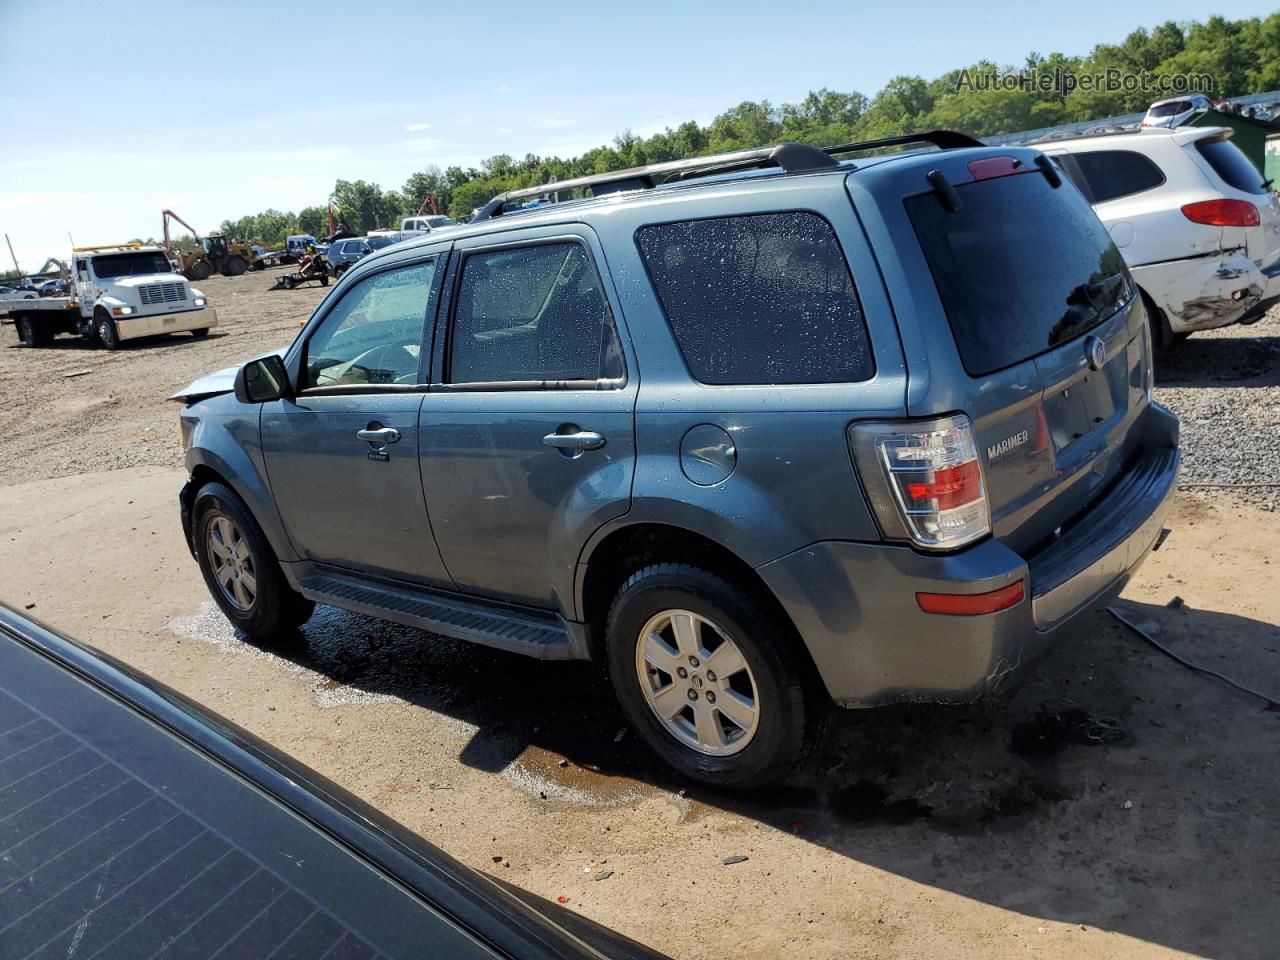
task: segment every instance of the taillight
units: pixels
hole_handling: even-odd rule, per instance
[[[1259,210],[1250,202],[1235,199],[1220,199],[1193,203],[1181,206],[1181,210],[1185,217],[1193,222],[1207,225],[1243,227],[1259,226],[1260,222]]]
[[[989,507],[971,423],[966,416],[958,415],[927,422],[858,423],[851,428],[850,437],[860,473],[886,536],[909,540],[920,547],[939,549],[953,549],[986,535],[990,529]]]

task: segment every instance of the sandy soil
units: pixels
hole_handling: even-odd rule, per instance
[[[205,284],[225,323],[207,342],[174,337],[111,354],[67,344],[43,351],[1,345],[0,599],[135,665],[285,749],[469,864],[573,908],[678,958],[767,957],[1271,957],[1280,934],[1280,823],[1275,796],[1280,777],[1280,712],[1174,663],[1102,612],[1049,654],[1015,695],[975,707],[894,709],[845,715],[816,767],[782,790],[745,799],[679,783],[629,737],[591,665],[537,663],[321,608],[298,648],[272,654],[240,643],[213,607],[181,537],[173,498],[182,481],[169,393],[190,379],[286,341],[322,290],[267,294],[270,273]],[[1177,652],[1280,695],[1280,591],[1275,590],[1280,515],[1205,493],[1180,499],[1171,518],[1172,535],[1125,594],[1124,610]]]

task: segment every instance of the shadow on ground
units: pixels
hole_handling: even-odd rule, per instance
[[[1227,384],[1243,386],[1262,387],[1280,385],[1280,337],[1266,336],[1249,336],[1250,327],[1240,327],[1240,336],[1210,338],[1193,336],[1161,353],[1156,359],[1156,384],[1162,387],[1219,387]]]
[[[809,770],[774,792],[744,796],[717,792],[681,780],[654,759],[628,731],[597,668],[587,664],[537,662],[322,607],[292,648],[277,652],[320,676],[316,694],[347,701],[387,696],[462,720],[477,728],[459,760],[494,774],[519,768],[545,802],[606,801],[646,790],[674,792],[687,799],[691,818],[712,806],[795,833],[834,852],[957,894],[1043,919],[1116,931],[1175,949],[1219,957],[1271,957],[1280,935],[1280,828],[1275,789],[1280,782],[1280,713],[1171,661],[1103,612],[1094,615],[1034,669],[1021,689],[991,702],[967,707],[907,706],[841,714],[826,749]],[[1280,630],[1269,624],[1208,611],[1126,604],[1128,615],[1177,651],[1216,669],[1280,689]]]
[[[220,339],[228,334],[211,332],[202,338],[194,338],[190,333],[176,332],[127,340],[120,343],[118,351],[126,351]],[[55,337],[49,343],[38,346],[30,346],[15,340],[4,345],[11,349],[29,349],[47,351],[63,351],[70,352],[87,351],[98,352],[104,349],[96,342],[92,342],[79,336],[64,335]]]

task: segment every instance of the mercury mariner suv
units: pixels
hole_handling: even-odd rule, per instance
[[[852,709],[906,700],[964,701],[997,689],[1084,612],[1114,597],[1158,539],[1179,466],[1177,419],[1152,400],[1151,324],[1124,261],[1084,197],[1039,150],[984,146],[961,134],[939,132],[825,149],[793,143],[543,185],[495,197],[470,223],[381,250],[352,267],[285,350],[200,380],[176,394],[190,478],[180,495],[183,528],[211,593],[230,621],[254,643],[277,641],[305,623],[317,602],[540,658],[600,661],[630,722],[653,750],[688,777],[721,786],[754,787],[790,775],[818,745],[834,704]],[[868,156],[874,147],[917,147],[916,151]]]

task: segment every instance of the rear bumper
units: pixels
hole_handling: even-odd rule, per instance
[[[1280,292],[1280,280],[1266,273],[1243,252],[1220,256],[1206,256],[1135,267],[1130,270],[1137,281],[1166,313],[1172,333],[1187,333],[1229,325],[1241,321],[1263,299]]]
[[[211,328],[217,326],[218,321],[215,308],[206,307],[200,309],[149,316],[136,316],[116,319],[116,324],[119,340],[124,340],[169,333]]]
[[[1144,457],[1052,544],[1025,558],[994,539],[951,555],[929,555],[901,546],[839,542],[817,543],[757,568],[791,617],[806,644],[833,699],[844,707],[864,707],[899,701],[968,701],[1000,688],[1020,669],[1049,647],[1077,616],[1107,603],[1122,590],[1159,538],[1180,465],[1176,417],[1154,404],[1149,412],[1152,442]],[[923,613],[917,604],[915,593],[986,593],[1014,583],[1023,579],[1027,595],[1021,603],[1000,612],[975,616],[942,616]]]

